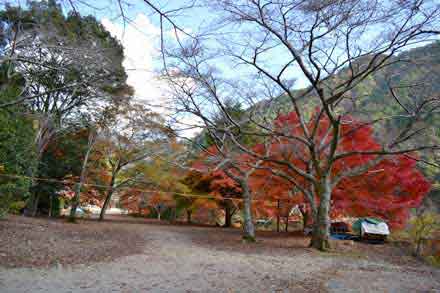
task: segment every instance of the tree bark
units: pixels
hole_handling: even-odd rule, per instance
[[[232,209],[230,200],[226,199],[228,200],[225,200],[225,208],[224,206],[225,214],[225,222],[223,227],[231,227],[232,223]]]
[[[330,218],[330,209],[331,189],[331,185],[329,179],[324,179],[317,190],[320,201],[317,213],[315,214],[311,242],[310,246],[319,250],[324,251],[330,249],[329,240]]]
[[[243,239],[250,242],[254,242],[255,240],[255,229],[253,221],[252,209],[251,202],[251,195],[249,187],[247,186],[247,182],[242,182],[243,197],[244,209],[244,234]]]
[[[303,231],[307,226],[309,215],[307,211],[304,211],[303,215],[302,213],[303,219]]]
[[[95,138],[94,133],[90,133],[89,135],[88,148],[85,155],[82,166],[81,172],[80,179],[79,183],[76,184],[75,194],[73,199],[69,217],[69,221],[74,222],[76,217],[76,212],[78,205],[79,207],[81,188],[83,183],[85,179],[88,160],[90,154],[93,147],[94,139]]]
[[[277,224],[276,228],[277,232],[280,232],[280,201],[278,198],[277,203],[277,222],[276,226]]]
[[[108,192],[102,208],[100,214],[99,220],[102,221],[104,218],[106,210],[108,207],[109,203],[110,203],[113,192],[113,188],[111,187]]]
[[[35,191],[35,196],[33,204],[32,202],[31,216],[34,217],[37,215],[38,208],[40,196],[40,193],[36,192]]]
[[[38,150],[37,153],[35,170],[34,168],[31,172],[30,178],[31,176],[31,184],[30,182],[29,190],[30,196],[27,202],[26,207],[24,214],[25,216],[29,216],[33,217],[36,215],[38,207],[39,197],[38,191],[36,187],[37,187],[38,183],[37,179],[33,177],[38,177],[40,163],[43,152],[42,150]]]
[[[170,222],[172,222],[172,223],[176,221],[176,209],[174,208],[171,209],[170,218]],[[191,222],[191,219],[190,220]]]
[[[298,208],[301,214],[302,218],[303,230],[307,227],[308,220],[309,218],[309,214],[306,207],[302,207],[302,205],[301,206],[300,204]]]
[[[114,191],[114,188],[116,177],[120,169],[120,167],[119,162],[117,166],[112,172],[112,175],[111,180],[109,185],[109,189],[106,196],[103,206],[101,210],[99,219],[101,222],[104,218],[106,210],[107,209],[109,204],[110,204],[111,198]]]
[[[191,210],[187,210],[187,223],[191,223],[192,221],[191,217],[192,215],[192,211]]]
[[[52,117],[49,115],[39,122],[39,128],[36,135],[34,142],[36,149],[36,156],[35,161],[36,165],[35,169],[32,173],[31,177],[38,177],[40,165],[43,155],[46,150],[48,145],[54,136],[56,132],[53,124]],[[28,212],[25,213],[26,216],[30,216],[35,217],[37,213],[40,195],[39,195],[37,190],[34,190],[38,183],[36,178],[32,178],[32,182],[30,187],[31,195],[28,202]]]
[[[241,176],[236,176],[232,173],[225,169],[226,174],[231,178],[237,183],[239,184],[242,190],[243,203],[244,207],[243,212],[244,221],[243,226],[243,233],[244,231],[243,240],[250,242],[255,242],[255,229],[253,221],[252,208],[252,197],[248,182],[250,174],[255,170],[253,169],[245,173],[241,172]]]
[[[76,211],[79,204],[80,198],[80,192],[82,184],[81,180],[80,178],[80,182],[75,185],[75,193],[71,207],[70,213],[69,216],[69,221],[71,222],[75,222],[76,215]]]
[[[49,218],[52,217],[53,201],[53,197],[52,193],[49,197],[49,207],[48,216]]]

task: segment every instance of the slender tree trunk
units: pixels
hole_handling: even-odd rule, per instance
[[[309,216],[309,214],[306,210],[302,213],[303,221],[303,231],[307,226]]]
[[[112,172],[112,175],[111,180],[109,185],[109,189],[106,196],[103,206],[101,210],[99,220],[101,221],[104,219],[105,213],[110,203],[112,195],[113,195],[116,176],[118,173],[120,169],[119,164],[118,165]]]
[[[56,132],[53,124],[52,117],[48,116],[39,122],[38,129],[34,142],[36,149],[36,169],[32,173],[31,177],[37,177],[39,172],[40,163],[42,159],[44,153],[48,145],[54,136]],[[35,217],[37,213],[40,195],[38,194],[37,190],[34,190],[37,185],[37,180],[33,178],[30,188],[31,194],[27,205],[28,205],[26,210],[25,215]]]
[[[277,226],[276,228],[277,232],[280,232],[280,201],[278,198],[277,203]]]
[[[100,213],[99,220],[102,221],[104,219],[105,213],[111,200],[111,199],[113,192],[113,180],[112,178],[112,183],[110,188],[108,192],[107,193],[103,206]]]
[[[83,183],[85,179],[88,160],[90,154],[93,147],[94,139],[95,137],[93,132],[92,131],[89,135],[88,143],[88,147],[84,158],[83,161],[79,183],[76,184],[75,193],[72,203],[69,217],[69,221],[74,222],[75,220],[77,207],[79,206],[81,189]]]
[[[176,209],[174,208],[171,209],[170,222],[175,222],[176,218]],[[190,216],[190,220],[191,222],[191,218]]]
[[[192,218],[191,220],[192,212],[191,210],[187,210],[187,223],[191,223],[192,221],[191,222]]]
[[[52,193],[49,197],[49,207],[48,216],[49,218],[52,217],[53,201],[53,197]]]
[[[38,191],[36,188],[37,184],[38,186],[38,181],[34,178],[32,177],[38,177],[40,163],[43,152],[42,150],[38,150],[37,153],[35,170],[34,168],[31,172],[30,178],[31,176],[31,182],[29,188],[30,196],[27,202],[26,207],[24,214],[26,216],[35,216],[38,208],[38,204],[39,198]]]
[[[244,211],[244,234],[243,239],[250,242],[254,242],[255,240],[255,229],[253,221],[252,208],[251,195],[247,182],[243,181],[242,184],[243,195]]]
[[[69,216],[69,221],[71,222],[75,222],[76,215],[76,211],[80,201],[80,193],[82,184],[82,180],[80,178],[80,182],[75,184],[75,194],[73,199]]]
[[[225,213],[225,222],[223,227],[231,227],[232,223],[232,209],[230,200],[226,199],[228,200],[225,200],[225,209],[224,207]]]
[[[330,218],[330,209],[331,191],[331,187],[329,179],[324,179],[320,187],[319,185],[318,193],[320,201],[319,205],[318,210],[314,218],[314,222],[312,234],[312,238],[310,246],[317,249],[324,251],[330,249],[329,240]]]
[[[25,208],[23,214],[25,216],[32,216],[35,203],[35,194],[32,192],[31,191],[29,199],[27,200]],[[32,182],[31,185],[32,187]]]
[[[302,220],[303,232],[307,226],[309,218],[309,212],[307,211],[307,207],[304,205],[299,205],[298,208],[300,212],[302,217]]]
[[[289,216],[286,216],[285,221],[285,232],[288,232]]]
[[[34,201],[32,205],[31,216],[34,217],[37,215],[38,208],[40,196],[40,193],[38,192],[36,192]]]

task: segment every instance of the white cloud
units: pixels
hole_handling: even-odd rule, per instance
[[[164,84],[158,80],[154,64],[160,53],[157,47],[160,39],[160,29],[153,24],[145,14],[138,14],[132,23],[128,23],[125,28],[119,23],[114,23],[107,18],[102,19],[102,23],[107,30],[123,44],[125,57],[123,64],[126,70],[128,77],[126,82],[134,88],[136,98],[149,104],[160,105],[166,102],[166,95],[164,89]]]
[[[134,20],[126,25],[125,30],[123,25],[119,23],[115,23],[104,17],[101,21],[105,28],[115,37],[120,41],[124,48],[124,52],[125,58],[123,64],[128,76],[127,83],[133,87],[135,91],[135,96],[138,101],[151,105],[153,110],[165,115],[169,114],[170,101],[167,86],[165,82],[158,79],[158,75],[155,71],[155,64],[160,56],[160,28],[154,25],[145,14],[138,14]],[[183,131],[183,135],[190,137],[201,130],[200,129]],[[182,117],[182,123],[193,124],[190,122],[198,120],[187,117]],[[182,124],[180,127],[185,128]],[[170,31],[167,35],[172,33]]]

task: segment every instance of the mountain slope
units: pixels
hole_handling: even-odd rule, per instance
[[[400,87],[394,91],[398,94],[400,102],[410,110],[427,97],[440,97],[440,40],[428,45],[412,49],[394,57],[392,61],[402,60],[378,71],[371,75],[354,89],[347,94],[347,99],[343,101],[342,106],[345,110],[349,110],[356,117],[360,119],[368,118],[368,120],[400,114],[405,114],[404,110],[391,95],[389,86]],[[432,166],[421,164],[424,173],[435,185],[427,200],[435,202],[435,206],[440,207],[440,169]],[[440,119],[431,115],[425,118],[425,125],[436,126],[437,132],[424,135],[415,139],[414,144],[422,144],[427,142],[440,143]],[[406,118],[392,119],[378,129],[379,139],[383,135],[388,137],[394,135],[393,130],[399,130],[407,123]],[[291,111],[291,105],[288,96],[280,96],[275,102],[271,110],[274,113]],[[432,163],[440,165],[440,152],[432,152],[427,154],[428,160]],[[318,103],[316,98],[309,96],[302,101],[308,104],[310,110]],[[343,69],[334,79],[343,78],[345,73]],[[301,91],[294,91],[293,95],[299,95]],[[419,128],[423,126],[423,122],[418,124]]]

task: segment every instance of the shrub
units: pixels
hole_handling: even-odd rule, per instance
[[[13,197],[13,192],[14,186],[11,184],[5,184],[0,186],[0,219],[4,218],[7,214],[9,211],[10,205],[12,201]]]
[[[432,266],[439,267],[440,267],[440,256],[435,256],[431,255],[433,256],[427,256],[426,259],[430,265],[431,264]]]
[[[413,248],[413,254],[416,256],[422,256],[424,247],[428,241],[433,239],[440,229],[440,218],[438,214],[427,212],[412,218],[409,223],[409,227],[407,233],[412,244]]]
[[[1,219],[5,218],[8,212],[8,209],[7,209],[2,206],[0,206],[0,219]]]
[[[21,210],[26,206],[26,202],[22,201],[13,201],[9,206],[9,212],[15,214],[20,214]]]

